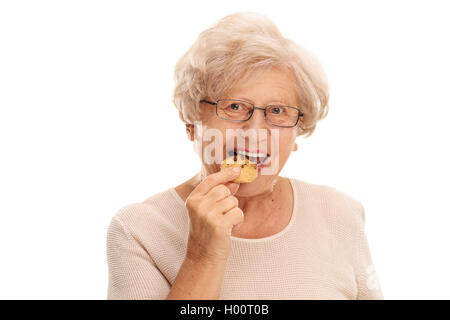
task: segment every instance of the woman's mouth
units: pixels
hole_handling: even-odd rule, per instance
[[[249,150],[245,149],[236,149],[228,151],[227,155],[229,156],[233,156],[234,155],[235,157],[239,156],[243,158],[247,158],[250,161],[256,163],[258,167],[263,167],[267,165],[270,159],[270,154],[258,150],[251,152]]]

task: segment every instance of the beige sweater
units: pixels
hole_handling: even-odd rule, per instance
[[[384,299],[372,261],[364,228],[364,208],[358,200],[332,187],[310,183],[290,178],[294,193],[294,211],[289,224],[279,233],[259,239],[232,238],[232,248],[227,263],[219,299]],[[185,255],[189,228],[189,217],[183,201],[174,189],[170,188],[152,196],[142,202],[125,205],[112,218],[107,231],[107,258],[109,274],[107,299],[165,299],[176,277]]]

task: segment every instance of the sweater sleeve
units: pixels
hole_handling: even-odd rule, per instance
[[[114,216],[109,225],[107,232],[107,251],[108,277],[107,300],[124,300],[131,299],[135,300],[144,299],[165,299],[170,290],[170,284],[154,263],[151,257],[145,249],[132,235],[128,230],[119,217]]]
[[[383,300],[384,298],[375,268],[372,260],[367,237],[365,231],[365,209],[361,204],[360,214],[358,215],[357,232],[357,269],[356,267],[357,272],[356,276],[358,288],[357,300]]]

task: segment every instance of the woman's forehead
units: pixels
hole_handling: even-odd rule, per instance
[[[272,68],[252,79],[251,80],[237,85],[227,91],[223,98],[234,98],[248,101],[254,103],[256,102],[263,103],[277,102],[287,104],[296,103],[296,93],[295,78],[289,70],[277,68]]]
[[[263,97],[259,97],[253,98],[249,96],[235,95],[228,97],[230,98],[242,100],[253,103],[254,104],[258,102],[256,101],[262,101],[262,103],[273,103],[288,104],[292,103],[292,98],[290,99],[285,97],[285,96],[278,95],[272,94],[274,95],[268,94],[267,97],[261,98]]]
[[[285,87],[281,88],[274,87],[269,88],[271,90],[258,91],[260,90],[242,90],[229,91],[228,94],[224,95],[223,99],[237,99],[246,101],[250,102],[254,104],[262,104],[277,103],[289,105],[296,104],[297,102],[296,95],[296,91],[293,89],[288,91]]]

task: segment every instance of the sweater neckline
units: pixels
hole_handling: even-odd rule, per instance
[[[295,182],[292,178],[287,177],[288,180],[291,186],[292,191],[293,195],[293,204],[292,208],[291,217],[288,224],[280,231],[272,235],[260,238],[245,238],[230,236],[232,241],[241,242],[253,243],[266,242],[277,238],[288,232],[289,228],[290,230],[295,221],[297,211],[298,203],[298,191]],[[185,204],[181,197],[178,194],[174,188],[170,188],[169,190],[178,203],[185,209]]]

